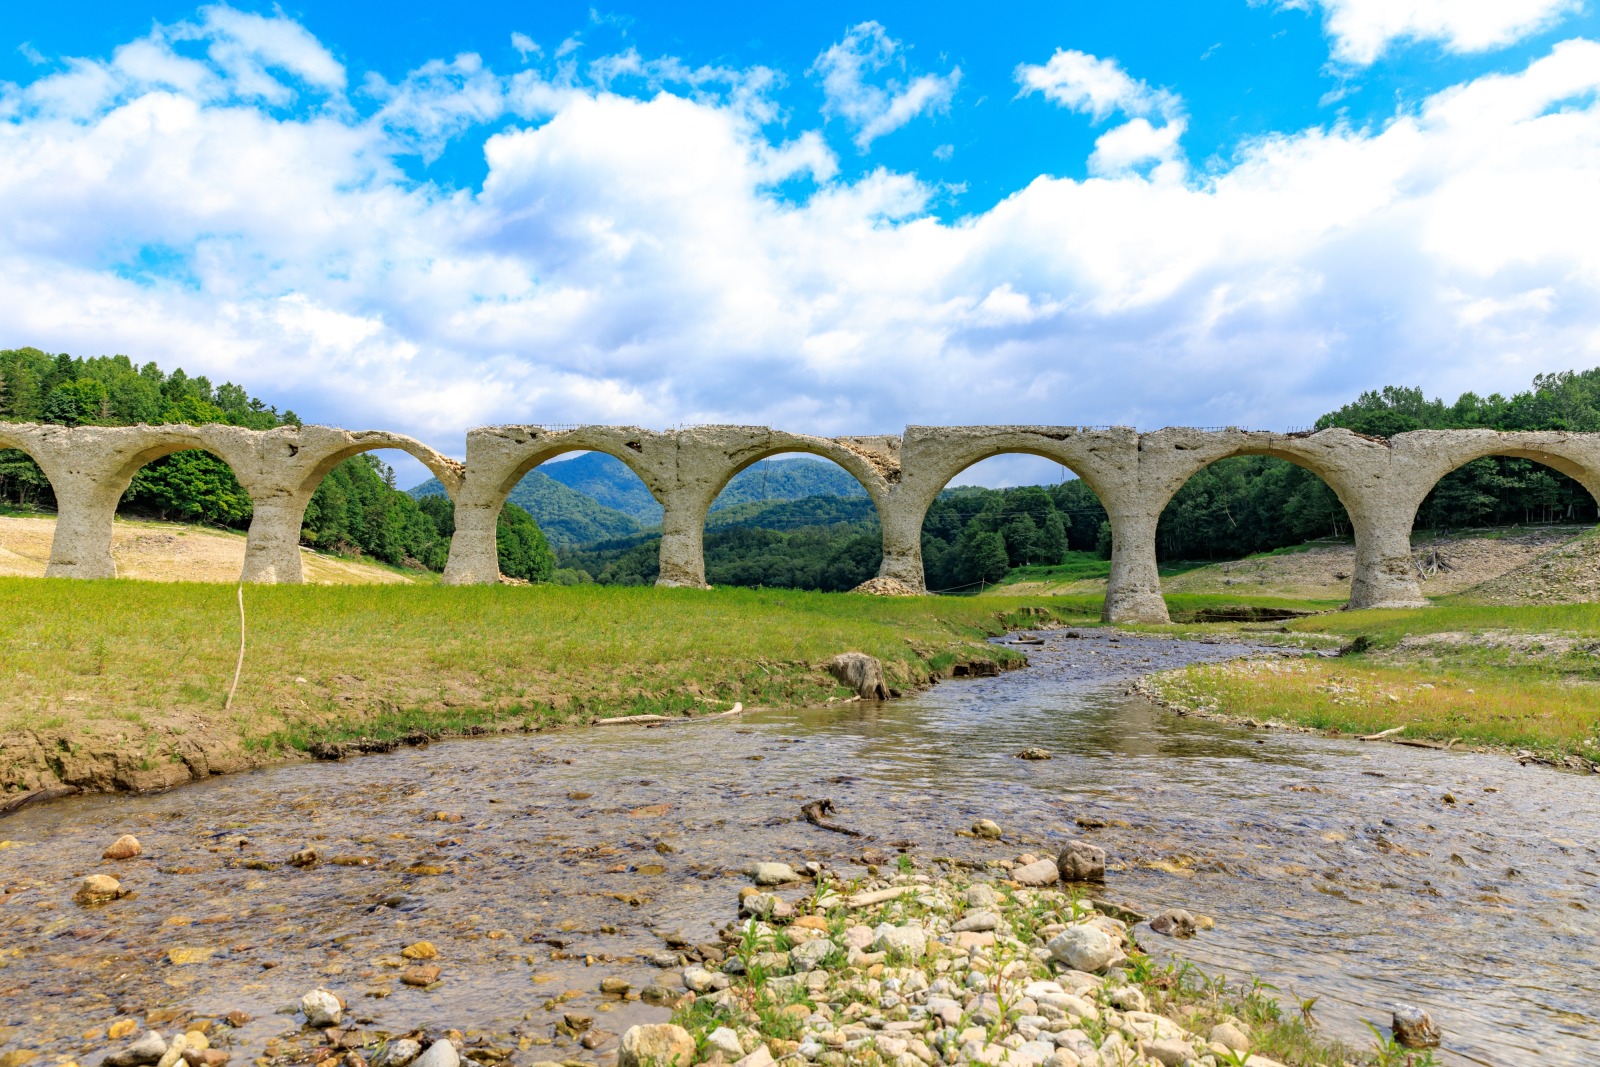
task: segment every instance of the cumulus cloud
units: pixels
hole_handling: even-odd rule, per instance
[[[314,420],[401,429],[458,455],[465,427],[507,421],[759,422],[820,432],[894,431],[907,422],[1299,424],[1369,386],[1401,381],[1440,392],[1518,388],[1536,372],[1600,363],[1600,222],[1591,206],[1600,168],[1600,43],[1568,40],[1521,70],[1467,81],[1373,127],[1314,127],[1239,145],[1229,163],[1198,178],[1129,168],[1169,150],[1154,89],[1123,97],[1089,180],[1038,177],[991,208],[945,223],[928,212],[942,192],[914,176],[881,168],[844,180],[818,132],[763,126],[725,84],[628,94],[528,67],[503,75],[476,57],[445,58],[343,98],[331,76],[317,84],[260,60],[275,79],[318,102],[285,112],[199,40],[185,53],[160,32],[102,59],[83,59],[0,95],[0,314],[10,343],[85,354],[117,352],[235,381]],[[443,188],[406,177],[401,162],[452,139],[482,147],[488,175],[478,189]]]
[[[922,113],[946,110],[960,82],[960,67],[953,68],[948,75],[924,74],[903,82],[891,77],[881,87],[868,79],[892,66],[904,72],[904,49],[878,22],[867,21],[852,27],[843,39],[819,54],[810,71],[821,78],[825,96],[824,115],[841,117],[855,130],[854,143],[864,153],[874,140],[900,128]]]
[[[1019,64],[1014,74],[1022,97],[1038,92],[1055,104],[1090,115],[1098,123],[1119,112],[1130,120],[1099,137],[1089,163],[1091,173],[1105,175],[1124,173],[1153,162],[1162,180],[1179,180],[1185,174],[1178,142],[1186,127],[1181,98],[1168,90],[1154,88],[1128,74],[1115,60],[1073,50],[1058,49],[1048,62],[1042,65]],[[1146,116],[1160,116],[1163,125],[1155,127]]]
[[[1333,56],[1337,61],[1365,67],[1375,61],[1396,41],[1436,41],[1452,53],[1476,53],[1504,47],[1557,24],[1567,15],[1582,9],[1582,0],[1287,0],[1279,6],[1309,10],[1314,6],[1322,9],[1326,31],[1333,41]]]

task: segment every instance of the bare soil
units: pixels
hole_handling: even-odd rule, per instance
[[[117,519],[113,529],[112,553],[120,577],[138,580],[237,583],[243,564],[246,540],[244,534],[178,523]],[[0,516],[0,577],[43,577],[57,521],[49,516]],[[330,556],[302,549],[305,581],[315,584],[403,584],[416,581],[403,573],[368,561]]]

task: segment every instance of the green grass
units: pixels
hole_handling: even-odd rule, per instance
[[[1100,608],[1009,599],[879,598],[859,595],[737,589],[697,590],[611,587],[257,586],[245,588],[248,637],[245,663],[233,708],[222,711],[238,650],[238,610],[234,587],[208,584],[0,578],[0,788],[17,780],[6,737],[47,728],[67,739],[123,737],[151,752],[167,752],[188,727],[211,746],[270,753],[350,738],[540,726],[559,721],[650,712],[725,711],[732,705],[798,705],[847,695],[821,667],[836,653],[859,650],[882,659],[891,686],[909,689],[962,661],[1017,661],[1019,653],[984,641],[1006,629],[1056,621],[1091,625]]]
[[[1600,754],[1600,604],[1488,606],[1446,601],[1426,609],[1338,612],[1287,622],[1289,632],[1307,635],[1330,634],[1346,642],[1350,653],[1336,660],[1276,661],[1194,666],[1159,676],[1155,682],[1164,697],[1180,705],[1346,733],[1367,734],[1404,725],[1402,736],[1535,751],[1554,756],[1578,755],[1594,761]],[[1463,635],[1448,641],[1402,644],[1405,638],[1434,634]]]

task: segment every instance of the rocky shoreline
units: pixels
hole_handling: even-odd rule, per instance
[[[698,946],[668,943],[652,960],[660,970],[644,989],[617,975],[599,976],[600,1010],[636,1001],[672,1009],[672,1021],[634,1025],[619,1035],[606,1031],[592,1009],[566,1011],[547,1033],[524,1033],[512,1047],[454,1030],[383,1033],[362,1029],[349,1004],[334,990],[316,988],[282,1011],[295,1017],[287,1033],[269,1041],[255,1067],[500,1067],[510,1061],[528,1067],[665,1067],[713,1064],[733,1067],[976,1064],[1039,1067],[1264,1067],[1367,1064],[1428,1067],[1440,1034],[1424,1011],[1395,1005],[1392,1037],[1380,1036],[1376,1052],[1360,1053],[1317,1034],[1310,1003],[1286,1012],[1262,984],[1209,978],[1179,958],[1160,960],[1140,947],[1139,935],[1190,938],[1214,927],[1209,917],[1172,908],[1151,919],[1104,899],[1105,853],[1097,846],[1072,840],[1055,856],[1021,855],[978,862],[863,851],[867,877],[846,879],[821,864],[754,863],[718,941]],[[245,1019],[173,1019],[179,1030],[170,1038],[122,1019],[107,1036],[131,1040],[99,1061],[109,1067],[219,1067],[229,1062],[228,1033]],[[430,943],[405,948],[403,982],[425,986],[439,975]],[[80,904],[89,908],[116,898],[105,879],[81,889]],[[972,837],[993,840],[999,828],[985,821],[973,826]]]

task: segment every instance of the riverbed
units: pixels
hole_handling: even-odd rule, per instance
[[[1370,1046],[1363,1019],[1384,1025],[1396,1000],[1424,1005],[1445,1030],[1445,1064],[1583,1064],[1600,1060],[1600,847],[1600,779],[1522,767],[1500,755],[1436,752],[1176,718],[1123,691],[1133,677],[1167,666],[1243,655],[1245,647],[1089,630],[1043,633],[1026,670],[948,682],[916,697],[645,728],[613,727],[455,741],[334,763],[303,763],[213,779],[163,795],[84,797],[25,810],[0,824],[0,1048],[98,1063],[114,1019],[252,1018],[230,1034],[238,1064],[298,1024],[281,1010],[318,985],[344,995],[362,1028],[389,1032],[452,1027],[511,1053],[513,1064],[551,1058],[609,1062],[615,1050],[547,1045],[564,1010],[594,1011],[607,1031],[666,1018],[666,1009],[599,995],[602,976],[647,983],[664,948],[707,942],[733,915],[743,866],[760,858],[858,869],[865,849],[977,860],[1005,858],[1074,836],[1106,847],[1110,864],[1105,897],[1149,913],[1177,905],[1215,917],[1217,928],[1180,943],[1140,929],[1146,949],[1237,978],[1254,974],[1280,988],[1287,1011],[1308,997],[1325,1032]],[[439,949],[440,981],[425,990],[402,984],[402,947],[425,939]],[[80,878],[113,873],[134,896],[87,910],[70,901]],[[868,836],[853,839],[806,824],[801,804],[831,798],[837,821]],[[100,852],[122,833],[136,834],[145,852],[132,861],[101,861]],[[998,821],[1008,838],[998,843],[959,835],[981,817]],[[1045,762],[1016,759],[1030,745],[1052,751]],[[314,866],[290,866],[291,853],[315,850]]]

